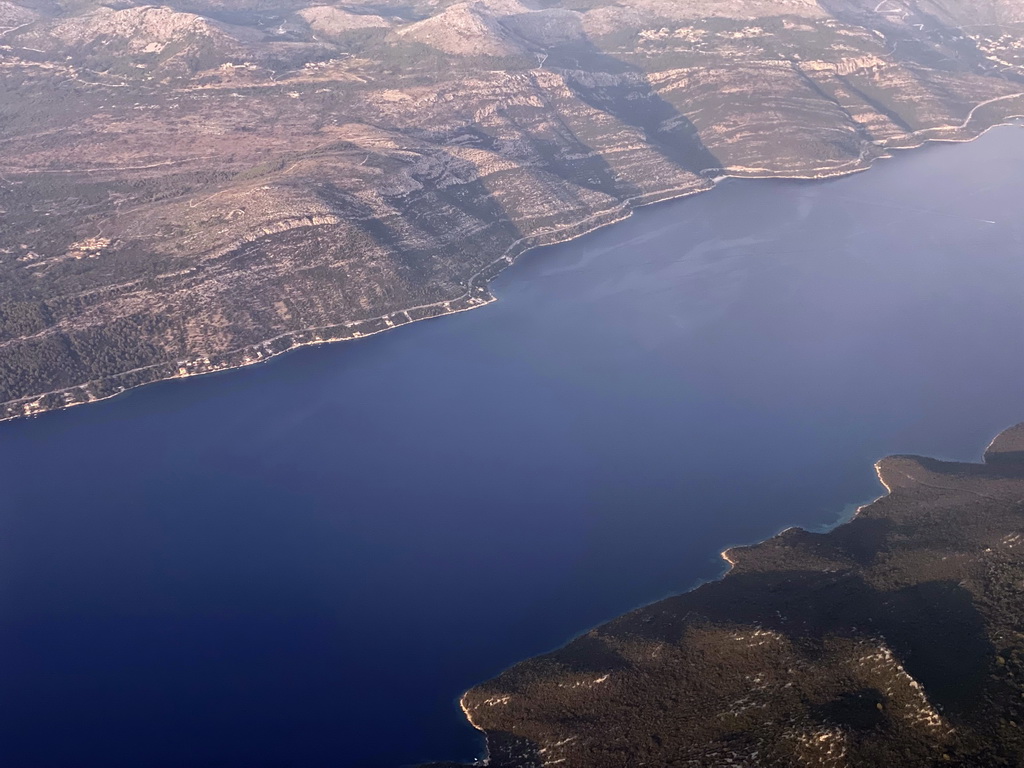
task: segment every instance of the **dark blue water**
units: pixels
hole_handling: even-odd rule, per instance
[[[705,195],[642,211],[628,223],[529,256],[497,281],[498,304],[358,342],[297,352],[259,368],[146,388],[113,401],[0,427],[0,765],[4,768],[217,768],[394,766],[429,758],[473,758],[482,744],[455,707],[460,691],[519,659],[550,648],[603,619],[720,573],[722,547],[765,537],[790,524],[817,526],[834,521],[846,505],[879,493],[871,462],[892,451],[976,459],[991,436],[1024,414],[1024,132],[1003,127],[973,144],[933,147],[901,155],[860,176],[824,183],[732,181]]]

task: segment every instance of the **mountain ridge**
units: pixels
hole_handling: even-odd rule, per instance
[[[888,151],[930,139],[963,139],[1023,111],[1016,96],[1024,91],[1024,44],[1017,26],[955,31],[924,2],[905,4],[899,17],[853,3],[724,2],[685,6],[653,0],[616,4],[565,1],[543,9],[516,2],[319,6],[315,18],[345,20],[322,36],[309,23],[310,5],[221,4],[197,0],[177,6],[35,7],[39,19],[1,33],[0,175],[0,417],[12,418],[104,398],[140,384],[258,362],[294,346],[350,338],[489,301],[483,280],[529,244],[544,243],[619,217],[632,205],[707,189],[714,175],[810,177],[860,170]],[[983,14],[1015,13],[1011,3],[983,3]],[[449,29],[450,14],[473,22],[465,29]],[[67,53],[61,36],[85,41]]]

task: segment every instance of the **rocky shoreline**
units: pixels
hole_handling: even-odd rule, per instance
[[[570,241],[629,217],[636,208],[690,196],[713,189],[717,180],[725,178],[815,180],[831,179],[869,170],[875,161],[889,157],[891,151],[917,148],[933,142],[960,142],[971,141],[1024,113],[1024,93],[997,97],[975,106],[962,124],[924,129],[880,144],[868,145],[857,160],[798,172],[766,172],[762,169],[722,168],[691,186],[650,192],[625,200],[611,209],[597,212],[579,221],[516,240],[505,254],[494,260],[470,278],[463,294],[448,299],[398,310],[373,318],[281,334],[261,342],[224,353],[151,365],[38,395],[0,403],[0,422],[110,399],[133,389],[158,382],[226,371],[262,363],[299,348],[364,338],[415,322],[480,308],[495,300],[488,288],[488,283],[528,250]],[[977,113],[982,110],[993,112],[978,119]]]
[[[471,724],[486,734],[491,768],[651,766],[735,766],[952,765],[970,767],[1016,764],[1024,746],[1024,633],[1018,584],[1024,573],[1024,424],[998,434],[986,450],[983,464],[948,462],[912,456],[889,456],[875,465],[886,494],[861,508],[853,519],[821,535],[793,527],[759,544],[732,548],[723,554],[732,567],[721,579],[634,611],[586,633],[558,651],[525,661],[465,693],[460,703]]]

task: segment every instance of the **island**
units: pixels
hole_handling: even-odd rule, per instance
[[[635,611],[584,634],[560,650],[521,663],[465,693],[461,704],[469,720],[486,734],[491,768],[600,768],[688,766],[695,768],[789,766],[1020,766],[1024,750],[1024,424],[1001,433],[986,450],[983,464],[959,463],[912,456],[891,456],[875,465],[888,494],[859,509],[852,520],[824,534],[791,528],[760,544],[731,548],[722,554],[731,568],[722,579]]]
[[[316,4],[309,0],[169,0],[161,6],[122,0],[0,1],[0,420],[108,398],[138,385],[257,363],[299,346],[360,338],[412,322],[482,306],[492,299],[487,282],[527,248],[571,238],[624,217],[636,206],[708,190],[721,177],[824,178],[863,170],[880,157],[933,140],[966,140],[1024,110],[1024,7],[1016,0],[540,0],[353,0]]]

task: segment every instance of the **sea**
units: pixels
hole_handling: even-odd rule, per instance
[[[0,766],[10,768],[397,768],[425,761],[481,758],[485,743],[458,710],[460,693],[524,658],[553,649],[604,620],[723,574],[722,549],[763,539],[788,526],[828,527],[882,492],[872,465],[878,458],[898,452],[975,461],[997,431],[1024,419],[1024,130],[1005,125],[968,144],[932,144],[879,162],[868,172],[829,181],[725,180],[709,193],[640,209],[628,220],[568,243],[528,252],[491,285],[498,301],[478,310],[414,324],[372,338],[292,352],[261,366],[145,387],[113,400],[0,425]]]

